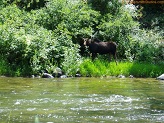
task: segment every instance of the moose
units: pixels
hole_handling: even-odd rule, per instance
[[[110,54],[108,55],[112,54],[114,59],[115,59],[116,65],[117,63],[117,59],[116,55],[117,45],[116,43],[111,41],[109,42],[100,41],[99,39],[95,39],[91,38],[92,39],[87,38],[83,38],[83,40],[84,46],[88,46],[89,51],[90,51],[92,56],[92,60],[94,60],[98,53],[101,54]]]

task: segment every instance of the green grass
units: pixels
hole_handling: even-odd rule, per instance
[[[80,66],[80,68],[79,70],[82,76],[87,77],[85,76],[92,77],[111,76],[117,76],[121,74],[127,76],[132,75],[135,77],[157,77],[162,74],[164,73],[164,63],[158,64],[145,63],[133,62],[118,62],[117,66],[115,62],[110,62],[106,60],[100,60],[98,59],[93,61],[93,62],[89,59],[85,59]],[[1,58],[0,61],[0,75],[11,76],[26,76],[30,75],[30,68],[23,66],[21,67],[17,66],[16,68],[8,64],[7,64],[5,60]]]
[[[164,73],[164,64],[155,64],[147,63],[129,62],[118,62],[118,64],[117,66],[115,62],[111,62],[103,60],[96,60],[92,62],[90,59],[86,59],[81,65],[80,68],[80,72],[82,75],[83,76],[100,77],[101,76],[117,76],[121,74],[125,75],[126,76],[133,75],[135,77],[156,77]]]

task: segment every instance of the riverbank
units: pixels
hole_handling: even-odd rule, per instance
[[[155,78],[159,76],[164,73],[164,63],[158,64],[147,63],[131,62],[123,61],[119,61],[117,65],[116,64],[113,60],[113,62],[111,62],[104,60],[99,60],[99,59],[92,61],[89,59],[85,59],[81,64],[78,69],[79,69],[78,71],[78,75],[84,77],[99,77],[114,76],[119,77],[117,76],[122,75],[126,77],[132,76],[133,77],[139,77],[144,78],[148,77]],[[16,76],[18,77],[25,76],[25,77],[33,75],[33,74],[30,70],[30,69],[22,67],[22,69],[20,69],[20,67],[17,69],[13,69],[13,67],[8,65],[4,62],[1,62],[0,65],[0,76]],[[75,75],[66,75],[68,76],[76,76],[77,74]],[[42,73],[37,74],[40,75],[42,75]],[[62,72],[62,67],[61,70]],[[34,74],[36,75],[35,72]],[[65,73],[64,71],[63,73]]]
[[[99,60],[92,61],[88,59],[81,64],[80,68],[80,72],[82,76],[100,77],[101,76],[118,76],[120,75],[129,76],[131,75],[135,77],[148,77],[155,78],[160,75],[164,73],[164,65],[163,63],[161,64],[142,63],[136,62],[118,62],[117,66],[115,62],[111,62]]]

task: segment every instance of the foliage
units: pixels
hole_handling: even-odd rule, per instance
[[[129,12],[127,11],[126,11],[124,7],[120,8],[122,11],[115,16],[114,16],[110,14],[106,14],[108,15],[104,16],[104,19],[99,26],[100,34],[104,39],[105,40],[112,40],[116,42],[119,46],[119,52],[120,57],[126,57],[125,54],[126,56],[125,52],[130,49],[129,48],[130,41],[128,39],[129,36],[134,29],[137,29],[139,24],[137,22],[133,21],[133,19]]]
[[[135,5],[124,5],[117,0],[108,1],[110,0],[99,0],[95,1],[89,0],[85,2],[77,0],[31,0],[27,1],[17,0],[2,0],[0,3],[0,58],[1,63],[0,66],[0,74],[4,73],[9,75],[18,76],[34,74],[39,74],[41,70],[46,70],[52,72],[55,67],[61,67],[64,72],[68,75],[73,75],[80,70],[83,75],[90,76],[113,75],[117,75],[121,68],[118,67],[119,70],[115,72],[116,66],[112,65],[112,68],[106,60],[92,62],[83,58],[79,53],[79,40],[83,37],[95,36],[96,37],[106,41],[113,40],[118,44],[118,49],[117,53],[119,59],[123,60],[144,62],[157,63],[155,61],[162,62],[164,58],[163,36],[163,32],[158,29],[156,30],[152,30],[140,29],[140,24],[137,20],[139,16],[138,9]],[[128,75],[128,72],[124,71],[122,72]],[[106,71],[110,67],[110,71]]]
[[[79,67],[82,61],[81,57],[78,53],[79,50],[74,50],[71,48],[67,48],[64,52],[64,60],[61,64],[62,67],[66,75],[70,75],[70,76],[74,75],[79,71]]]
[[[152,63],[158,62],[162,62],[162,59],[164,59],[163,52],[164,54],[163,47],[164,42],[162,40],[162,35],[161,33],[157,33],[153,31],[140,30],[135,32],[133,33],[135,34],[131,34],[131,36],[129,38],[131,42],[130,43],[131,49],[134,49],[127,52],[130,58],[136,61],[144,61]]]
[[[107,13],[113,14],[117,14],[122,3],[120,2],[122,1],[116,0],[88,0],[88,5],[89,3],[92,7],[93,8],[97,11],[100,11],[103,15]]]
[[[16,65],[13,67],[20,67],[20,70],[24,65],[28,68],[31,67],[31,72],[28,73],[34,74],[38,73],[40,70],[44,69],[46,70],[50,68],[48,67],[54,67],[55,64],[59,64],[57,65],[60,66],[60,63],[66,58],[65,53],[68,48],[69,47],[76,57],[79,53],[74,51],[78,51],[78,47],[73,44],[69,35],[63,33],[62,35],[58,33],[55,33],[50,30],[48,30],[35,24],[35,19],[36,18],[32,17],[36,15],[31,16],[31,23],[27,23],[30,21],[26,17],[28,16],[23,13],[27,13],[23,11],[21,11],[15,6],[10,6],[8,7],[3,9],[0,20],[3,25],[1,25],[0,34],[1,32],[0,41],[0,46],[2,50],[1,50],[0,54],[5,57],[11,66]],[[12,11],[16,11],[13,14]]]
[[[0,75],[6,74],[7,70],[7,67],[6,62],[1,56],[0,61]]]
[[[131,61],[142,61],[153,62],[158,61],[164,58],[162,55],[163,54],[163,50],[162,46],[163,44],[161,40],[162,40],[162,38],[163,32],[157,32],[152,30],[146,31],[148,30],[140,29],[139,27],[139,23],[132,18],[138,18],[138,15],[136,11],[138,9],[133,5],[126,5],[121,7],[119,13],[115,16],[114,16],[110,14],[106,14],[106,15],[102,21],[98,28],[99,28],[101,37],[106,41],[111,40],[115,41],[118,45],[118,55],[119,57],[127,59]]]
[[[135,76],[136,77],[156,77],[160,75],[164,72],[164,67],[163,63],[161,64],[155,64],[147,63],[129,62],[119,62],[117,66],[115,63],[116,62],[111,62],[100,60],[96,60],[92,62],[91,60],[87,59],[80,65],[80,73],[84,76],[92,76],[96,77],[107,76],[116,76],[121,75],[121,74],[126,76],[127,77],[131,75]]]
[[[16,4],[19,8],[24,9],[28,11],[32,10],[33,9],[38,9],[45,6],[45,5],[48,0],[6,0],[6,2],[4,1],[2,2],[8,5],[12,4]]]
[[[38,24],[50,30],[55,30],[61,33],[61,34],[64,32],[68,34],[68,35],[75,36],[79,34],[87,35],[91,35],[92,33],[92,27],[96,24],[98,23],[99,13],[91,9],[85,4],[81,3],[77,3],[77,4],[69,2],[69,5],[67,0],[60,0],[56,1],[51,1],[47,4],[46,8],[43,9],[39,12],[41,13],[38,18],[37,21]]]
[[[143,16],[139,19],[139,21],[141,24],[141,28],[152,29],[159,30],[159,31],[164,29],[164,18],[163,20],[164,12],[163,14],[164,8],[164,4],[144,4],[140,6],[140,10],[141,8],[142,10],[141,12]],[[161,1],[160,1],[158,2],[163,2]]]

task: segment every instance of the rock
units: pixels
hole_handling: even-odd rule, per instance
[[[42,78],[54,78],[51,74],[45,73],[43,73]]]
[[[31,75],[31,78],[41,78],[41,76],[39,75]]]
[[[78,72],[75,74],[75,77],[82,77],[82,74],[81,76],[80,71],[76,71]]]
[[[56,68],[55,69],[52,74],[53,78],[54,77],[60,78],[63,74],[62,70],[58,67]]]
[[[159,80],[164,80],[164,74],[163,74],[158,77],[156,78]]]
[[[125,78],[125,76],[123,75],[119,75],[118,78]]]
[[[35,78],[35,75],[31,75],[31,78]]]
[[[7,76],[2,76],[4,75],[0,76],[1,77],[5,77]]]
[[[36,75],[36,78],[41,78],[41,76],[40,75]]]
[[[67,78],[67,76],[65,75],[61,75],[60,78]]]
[[[79,73],[75,74],[75,77],[81,77],[81,74],[77,74]]]
[[[129,75],[129,78],[134,78],[134,76],[133,75]]]

